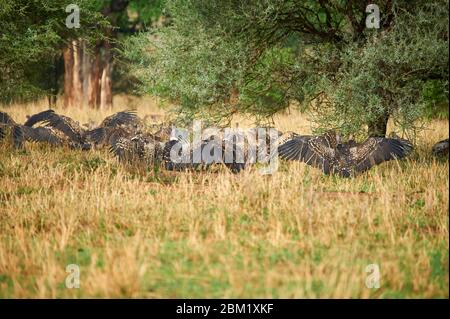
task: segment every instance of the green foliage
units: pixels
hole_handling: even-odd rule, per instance
[[[163,0],[133,0],[135,1],[130,1],[124,10],[120,10],[111,14],[108,19],[113,26],[118,40],[119,41],[133,35],[138,32],[151,30],[154,24],[157,24],[162,15],[163,5]],[[115,56],[115,64],[113,70],[113,92],[117,93],[134,94],[140,95],[140,93],[135,83],[139,81],[133,76],[133,73],[128,63],[120,53]]]
[[[156,20],[161,16],[163,7],[163,0],[151,0],[153,1],[145,0],[135,0],[130,2],[129,7],[128,5],[129,10],[137,16],[133,21],[138,21],[145,25],[150,23]]]
[[[448,83],[448,0],[429,1],[378,1],[381,12],[381,28],[377,30],[365,29],[366,12],[364,3],[337,0],[323,1],[270,0],[253,2],[226,0],[213,3],[195,0],[167,0],[166,11],[171,17],[171,24],[151,33],[143,33],[125,43],[124,54],[133,64],[133,72],[141,81],[142,92],[155,94],[179,106],[177,114],[188,117],[207,116],[215,121],[228,120],[237,112],[252,114],[258,119],[267,118],[293,104],[307,108],[318,130],[338,128],[345,134],[366,135],[367,124],[376,122],[385,115],[390,115],[402,131],[413,132],[421,126],[418,120],[424,114],[430,99],[429,81],[434,80],[437,87],[446,87]],[[439,101],[448,101],[448,90],[439,93]],[[237,101],[230,98],[231,92],[239,92]]]
[[[289,48],[275,47],[265,52],[251,74],[247,74],[244,83],[241,87],[240,100],[241,107],[246,111],[259,117],[268,117],[288,107],[291,100],[303,101],[302,92],[295,91],[295,87],[297,78],[292,75],[291,68],[295,62],[295,53]]]
[[[143,83],[142,89],[144,93],[155,94],[177,102],[181,107],[175,111],[189,119],[194,114],[210,115],[220,119],[229,115],[229,110],[225,108],[229,93],[236,81],[242,79],[243,71],[241,67],[249,53],[242,41],[231,41],[218,26],[215,31],[205,29],[194,17],[185,20],[175,20],[172,25],[160,29],[156,37],[151,33],[143,33],[137,36],[129,38],[124,43],[123,52],[126,58],[134,62],[133,69],[134,73]],[[172,8],[172,12],[182,12],[186,7],[182,4]]]
[[[55,65],[55,61],[61,53],[61,49],[67,41],[77,38],[83,38],[90,40],[101,36],[101,29],[107,25],[98,9],[102,1],[81,0],[77,1],[69,0],[38,0],[34,1],[16,0],[0,0],[0,88],[1,92],[0,102],[9,102],[17,98],[26,100],[44,95],[47,91],[52,69]],[[73,3],[78,4],[80,8],[80,21],[81,27],[77,29],[66,28],[65,21],[69,13],[65,13],[66,6]]]
[[[430,80],[425,83],[423,90],[423,95],[425,106],[425,116],[429,119],[434,118],[445,119],[449,117],[448,98],[448,86],[444,85],[441,81],[435,80]]]
[[[425,97],[422,93],[429,83],[428,79],[437,78],[434,82],[436,86],[447,87],[448,83],[448,39],[443,37],[447,27],[446,14],[443,7],[436,4],[427,4],[416,8],[411,11],[399,10],[396,22],[388,32],[375,32],[369,35],[364,46],[354,44],[346,46],[341,56],[341,66],[335,78],[325,77],[322,83],[322,88],[331,102],[325,108],[322,104],[314,110],[319,116],[315,117],[322,127],[339,127],[343,132],[350,133],[360,132],[366,123],[374,122],[385,113],[391,114],[399,129],[412,133],[422,124],[418,120],[424,113],[426,104]],[[440,101],[448,98],[448,90],[446,96],[441,90]]]

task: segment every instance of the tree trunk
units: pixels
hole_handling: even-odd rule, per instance
[[[81,67],[82,66],[81,59],[81,52],[80,41],[73,40],[72,43],[73,59],[74,63],[73,68],[73,101],[75,106],[80,107],[82,106],[82,100],[83,92],[82,94]]]
[[[388,118],[389,120],[389,115],[390,114],[386,113],[380,117],[375,121],[371,123],[369,123],[368,128],[368,135],[371,137],[386,137]]]
[[[111,60],[111,56],[110,43],[106,42],[104,46],[104,60],[102,73],[101,84],[101,89],[100,108],[103,109],[112,108],[112,94],[111,75],[112,71]]]
[[[100,101],[100,77],[101,71],[100,48],[100,44],[97,44],[94,51],[94,56],[91,67],[90,80],[89,82],[88,103],[91,108],[98,108]]]
[[[102,41],[98,41],[94,49],[93,55],[88,53],[88,49],[85,42],[80,40],[76,40],[71,42],[63,52],[65,69],[64,82],[64,103],[65,107],[88,104],[92,108],[111,108],[113,100],[112,93],[112,59],[111,44],[108,40]],[[130,2],[129,0],[113,0],[103,8],[102,14],[110,19],[113,25],[117,24],[115,13],[125,11]],[[112,28],[107,28],[103,34],[111,38],[117,38],[117,31]]]
[[[73,105],[73,67],[74,63],[73,62],[73,58],[72,49],[70,45],[63,50],[64,66],[64,107],[69,107]]]
[[[50,91],[48,95],[48,99],[49,107],[51,108],[55,106],[57,101],[57,97],[59,90],[59,77],[62,73],[61,60],[61,55],[57,55],[53,57],[53,62],[51,75],[52,75],[50,80],[51,82]]]
[[[83,104],[88,106],[89,98],[90,76],[90,73],[92,65],[91,61],[91,57],[88,52],[88,48],[85,41],[83,41],[81,46],[82,50],[82,65],[81,69],[82,75],[82,82],[83,100]]]
[[[80,40],[75,40],[70,42],[63,52],[64,64],[64,107],[74,107],[72,106],[80,107],[82,104],[82,82],[81,75],[82,77],[81,66],[82,66],[81,55]]]

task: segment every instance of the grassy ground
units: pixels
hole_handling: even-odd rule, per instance
[[[140,174],[122,166],[105,150],[85,152],[27,144],[27,151],[16,151],[4,143],[0,145],[0,297],[140,297],[161,298],[184,297],[249,297],[302,298],[306,297],[373,298],[449,297],[448,160],[437,161],[429,155],[432,144],[448,136],[448,121],[433,121],[418,139],[416,151],[407,161],[385,163],[354,179],[346,179],[324,176],[317,170],[300,163],[283,163],[276,174],[264,177],[253,169],[234,176],[225,170],[213,173],[183,173],[151,172]],[[277,127],[304,133],[309,132],[309,123],[296,114],[278,116]],[[90,119],[98,121],[110,113],[71,109],[59,111],[84,122]],[[80,268],[80,289],[68,289],[65,285],[67,264],[77,264]],[[45,103],[4,109],[22,123],[27,114],[45,109]],[[380,272],[380,289],[371,289],[366,286],[368,264],[378,264]],[[139,108],[139,114],[160,113],[150,101]],[[122,103],[116,103],[119,109],[125,109]]]

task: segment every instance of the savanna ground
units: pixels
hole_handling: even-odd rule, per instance
[[[277,173],[270,176],[262,176],[254,169],[235,175],[227,171],[182,173],[158,171],[139,172],[123,166],[106,150],[81,151],[26,144],[26,151],[13,150],[6,142],[0,143],[0,298],[104,297],[187,298],[199,297],[298,298],[398,298],[449,297],[448,234],[448,160],[437,160],[429,154],[433,143],[448,137],[448,121],[435,120],[419,136],[414,154],[405,161],[385,163],[354,179],[324,176],[320,171],[300,163],[282,163]],[[296,112],[276,117],[276,128],[308,133],[311,125]],[[112,112],[57,108],[61,112],[83,123],[89,120],[99,121]],[[47,108],[43,102],[0,109],[9,113],[18,121],[23,122],[27,115]],[[139,115],[163,113],[153,102],[140,103],[120,100],[114,111],[137,106]],[[65,285],[67,264],[80,265],[80,289],[68,289]],[[380,289],[366,288],[366,267],[376,263],[380,270]]]

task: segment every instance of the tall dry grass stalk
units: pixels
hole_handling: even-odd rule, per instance
[[[300,163],[282,163],[278,172],[270,176],[261,176],[254,168],[233,176],[229,171],[175,173],[160,171],[138,172],[120,165],[106,150],[85,152],[27,144],[27,151],[16,151],[6,143],[0,143],[0,297],[143,297],[158,298],[187,297],[372,298],[448,297],[448,193],[449,187],[448,160],[437,160],[430,155],[432,144],[448,136],[448,121],[433,121],[419,137],[415,153],[405,161],[385,163],[354,179],[325,176],[319,171]],[[279,129],[308,133],[310,125],[299,113],[277,116],[276,123]],[[155,101],[135,101],[122,98],[115,101],[116,110],[138,107],[138,114],[164,114]],[[85,124],[90,120],[98,122],[113,111],[57,109]],[[24,122],[26,115],[46,109],[44,102],[5,108],[17,121]],[[68,289],[65,285],[67,264],[80,265],[80,289]],[[380,289],[366,288],[366,267],[376,263],[380,270]]]

